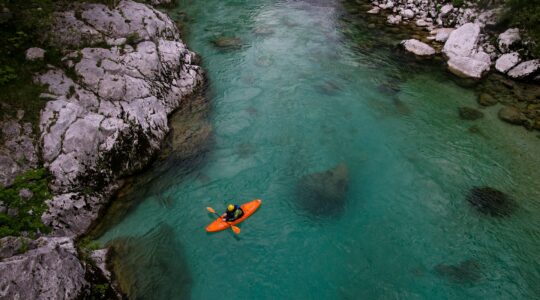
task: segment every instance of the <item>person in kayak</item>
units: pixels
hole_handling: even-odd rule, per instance
[[[244,214],[243,210],[237,205],[229,204],[226,212],[224,215],[223,220],[227,222],[231,222],[236,220],[243,216]]]

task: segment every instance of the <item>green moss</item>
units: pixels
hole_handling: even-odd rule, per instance
[[[51,197],[48,187],[48,175],[45,169],[35,169],[17,177],[13,185],[6,188],[0,187],[0,199],[2,199],[3,204],[8,209],[16,212],[11,215],[4,213],[0,213],[0,238],[6,236],[17,236],[26,231],[31,237],[38,233],[46,233],[50,232],[50,228],[42,223],[41,216],[47,207],[44,201]],[[34,195],[29,199],[24,199],[19,196],[20,189],[29,189]]]
[[[464,0],[452,0],[452,2],[453,6],[457,7],[461,7],[464,3]]]

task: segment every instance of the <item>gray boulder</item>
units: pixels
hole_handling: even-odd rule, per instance
[[[479,39],[480,32],[480,28],[478,24],[470,23],[466,23],[452,32],[449,37],[445,44],[443,49],[443,53],[449,58],[456,57],[466,57],[471,55],[473,51],[476,47]]]
[[[410,40],[405,40],[401,42],[401,44],[407,51],[412,53],[418,56],[431,56],[435,54],[435,50],[430,46],[422,42],[415,39],[408,39]]]
[[[472,58],[468,57],[461,57],[457,56],[451,58],[448,62],[448,67],[451,72],[458,76],[463,77],[467,77],[475,79],[480,79],[485,73],[489,71],[491,65],[483,61],[476,60]]]
[[[518,28],[511,28],[500,34],[498,38],[498,42],[499,50],[504,53],[506,53],[511,49],[513,45],[522,40]]]
[[[5,258],[0,263],[0,282],[2,287],[1,294],[2,299],[75,299],[83,289],[89,285],[85,278],[85,268],[77,258],[77,253],[72,239],[64,237],[42,237],[34,242],[35,249],[30,250],[22,254]]]
[[[26,60],[30,61],[43,60],[45,54],[45,50],[36,47],[32,47],[32,48],[27,49],[25,53]]]
[[[509,76],[515,79],[524,79],[528,77],[533,77],[540,69],[540,59],[534,59],[536,60],[531,60],[523,62],[519,64],[515,67],[511,69],[508,73]]]
[[[496,70],[502,73],[506,73],[507,72],[519,63],[521,59],[519,55],[516,51],[512,53],[508,53],[503,55],[498,58],[495,64],[495,66]]]

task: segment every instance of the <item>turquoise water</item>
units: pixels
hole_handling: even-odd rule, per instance
[[[458,106],[476,106],[474,90],[459,87],[440,66],[406,60],[394,47],[399,37],[380,31],[368,30],[364,15],[350,15],[341,2],[328,1],[212,0],[180,0],[177,8],[169,12],[174,16],[186,14],[189,47],[200,54],[209,79],[212,108],[210,117],[214,130],[212,147],[202,163],[187,174],[172,164],[147,184],[135,187],[134,195],[145,195],[141,203],[97,240],[103,244],[121,237],[142,237],[136,259],[151,262],[134,271],[143,280],[131,283],[141,299],[193,298],[284,299],[527,299],[540,298],[540,156],[540,139],[519,127],[513,127],[496,120],[497,107],[483,110],[486,116],[478,121],[460,121],[457,111]],[[348,167],[349,179],[343,212],[333,217],[312,216],[298,205],[297,183],[305,175],[330,169],[342,162]],[[209,206],[221,211],[230,200],[241,204],[257,197],[264,200],[259,212],[242,224],[239,237],[229,231],[208,235],[203,228],[213,220],[204,207]],[[471,187],[486,185],[503,191],[515,199],[520,207],[507,218],[490,217],[476,212],[464,199]],[[243,46],[232,49],[218,49],[211,41],[222,35],[240,37]],[[143,239],[164,224],[173,230],[162,230],[158,239],[168,249],[156,251],[156,239]],[[189,279],[180,281],[179,271]]]

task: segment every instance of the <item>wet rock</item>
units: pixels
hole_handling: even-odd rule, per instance
[[[503,53],[507,53],[515,44],[521,40],[521,37],[518,28],[511,28],[500,34],[498,38],[498,42],[499,50]]]
[[[478,103],[483,106],[491,106],[496,104],[499,102],[494,97],[487,93],[481,93],[478,98]]]
[[[534,59],[536,60],[531,60],[523,62],[519,64],[508,72],[508,74],[511,78],[518,79],[524,79],[528,77],[532,77],[536,75],[540,69],[540,59]]]
[[[229,49],[240,48],[242,45],[242,41],[240,38],[231,36],[222,36],[213,40],[212,42],[216,47],[221,48]]]
[[[114,240],[107,245],[110,250],[110,260],[113,272],[117,280],[120,290],[126,294],[129,299],[182,299],[189,298],[192,280],[187,262],[183,252],[183,247],[176,237],[177,235],[172,227],[167,224],[162,224],[140,237],[127,237]]]
[[[510,215],[516,208],[516,203],[509,196],[502,192],[493,188],[484,186],[485,187],[473,187],[469,192],[466,198],[469,203],[478,211],[483,214],[493,216],[501,217]]]
[[[346,195],[349,180],[348,169],[345,164],[340,164],[334,168],[318,173],[309,174],[300,179],[297,186],[297,203],[300,208],[312,215],[320,217],[333,216],[340,214],[344,209],[346,202]]]
[[[30,61],[43,60],[44,58],[45,52],[46,51],[40,48],[34,47],[26,50],[25,54],[26,60]]]
[[[418,56],[431,56],[435,54],[435,50],[430,46],[420,41],[413,39],[408,39],[410,40],[405,40],[401,42],[401,45],[408,51]]]
[[[510,106],[505,106],[499,110],[498,115],[500,119],[508,123],[516,125],[523,125],[527,120],[518,108]]]
[[[460,56],[453,56],[448,62],[448,67],[449,71],[456,75],[460,77],[466,78],[481,79],[483,75],[487,73],[490,68],[490,64],[483,61],[476,60],[472,58],[468,57]]]
[[[472,283],[476,282],[482,278],[482,272],[480,264],[474,260],[466,260],[456,265],[440,264],[434,267],[435,272],[440,276],[452,282],[459,283]]]
[[[468,107],[459,107],[458,109],[460,118],[464,120],[476,120],[483,117],[485,115],[480,111],[479,111],[476,109]]]
[[[506,73],[507,72],[519,63],[521,59],[519,55],[516,51],[512,53],[508,53],[501,56],[497,59],[495,66],[496,70],[502,73]]]

